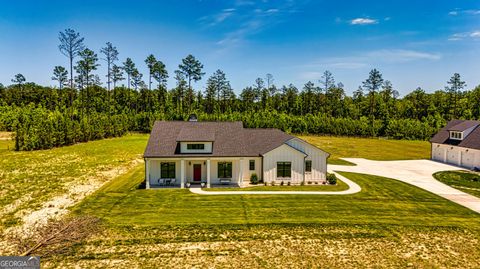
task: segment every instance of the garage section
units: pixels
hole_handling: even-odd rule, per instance
[[[480,121],[470,120],[452,120],[433,137],[430,141],[432,143],[431,152],[431,159],[438,162],[442,162],[462,167],[467,169],[480,170]]]
[[[462,167],[466,167],[471,169],[475,167],[475,153],[471,151],[467,152],[463,152],[462,154],[461,165]]]

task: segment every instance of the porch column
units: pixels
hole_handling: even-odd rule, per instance
[[[146,183],[146,189],[149,189],[150,187],[150,161],[149,159],[145,159],[146,165],[145,177]]]
[[[180,162],[181,166],[181,172],[180,176],[181,184],[181,188],[184,188],[185,186],[185,160],[183,159],[182,158]]]
[[[243,185],[243,159],[242,157],[239,161],[239,184],[240,186]]]
[[[211,184],[211,178],[210,163],[210,159],[207,159],[206,163],[207,177],[207,188],[210,188]]]

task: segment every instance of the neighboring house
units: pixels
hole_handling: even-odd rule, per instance
[[[471,169],[480,168],[480,121],[468,120],[452,120],[443,128],[430,140],[431,144],[431,156],[432,160],[443,162]]]
[[[249,182],[253,173],[266,182],[298,184],[305,182],[324,182],[326,178],[328,153],[296,137],[287,134],[277,129],[254,129],[244,128],[241,122],[156,121],[154,125],[144,154],[146,177],[146,188],[168,185],[184,187],[188,183],[203,183],[208,187],[214,184],[232,184],[240,186]]]

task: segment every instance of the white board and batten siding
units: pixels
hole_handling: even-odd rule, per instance
[[[436,143],[432,143],[432,148],[431,152],[432,156],[432,160],[450,164],[471,169],[476,167],[480,167],[480,150],[449,145],[440,144]]]
[[[263,160],[264,181],[268,182],[277,181],[289,181],[297,184],[303,181],[304,165],[304,158],[306,155],[288,145],[284,144],[280,146],[263,155],[264,159]],[[287,179],[277,178],[277,162],[291,162],[291,178]]]
[[[295,138],[288,141],[287,140],[287,144],[307,154],[306,160],[312,160],[312,172],[305,172],[305,181],[321,181],[326,180],[327,166],[327,160],[330,154],[298,138]]]
[[[306,182],[311,181],[323,181],[326,179],[327,165],[327,159],[329,154],[299,139],[294,138],[288,141],[283,145],[265,154],[263,162],[264,179],[266,182],[277,181],[290,181],[295,184],[298,184],[304,181]],[[291,179],[287,180],[281,178],[277,178],[277,162],[291,162]],[[312,160],[312,172],[305,172],[305,160]]]

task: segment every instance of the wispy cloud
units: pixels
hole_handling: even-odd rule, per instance
[[[393,63],[402,63],[420,60],[437,60],[441,59],[441,55],[436,53],[423,52],[419,51],[412,50],[394,49],[385,49],[369,52],[365,56],[371,59],[381,59],[386,62]]]
[[[318,70],[333,69],[358,69],[367,68],[381,64],[399,64],[417,61],[436,61],[442,58],[442,54],[421,51],[400,49],[383,49],[381,50],[377,50],[365,52],[350,56],[325,58],[305,65],[298,66],[298,68],[302,70],[299,74],[299,78],[311,80],[320,78],[321,74]]]
[[[368,25],[377,24],[378,22],[378,20],[369,18],[354,18],[356,19],[352,19],[350,22],[351,25]]]
[[[207,28],[216,27],[222,27],[214,29],[222,29],[223,37],[216,43],[224,47],[240,45],[243,42],[250,36],[257,34],[269,27],[282,22],[290,14],[296,10],[299,4],[298,1],[288,0],[278,1],[274,3],[267,1],[258,1],[236,0],[231,8],[221,10],[221,11],[211,15],[200,18],[200,22],[204,24]]]
[[[469,15],[480,15],[480,10],[472,9],[463,10],[461,9],[457,9],[450,11],[448,14],[451,16],[456,16],[464,14]]]
[[[447,39],[450,41],[458,41],[466,39],[480,39],[480,30],[475,30],[477,31],[466,32],[460,33],[456,33],[452,35]]]

